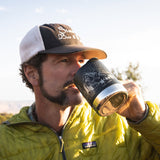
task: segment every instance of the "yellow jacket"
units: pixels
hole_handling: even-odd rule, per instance
[[[69,118],[63,130],[62,135],[58,135],[50,128],[37,122],[34,122],[30,120],[27,114],[29,107],[23,108],[20,113],[14,116],[7,123],[0,125],[0,160],[61,160],[65,159],[70,160],[136,160],[158,160],[160,151],[160,114],[158,106],[149,102],[148,101],[149,110],[148,117],[139,124],[128,124],[127,120],[123,117],[115,113],[107,117],[102,117],[96,114],[92,109],[87,103],[83,105],[76,107]]]

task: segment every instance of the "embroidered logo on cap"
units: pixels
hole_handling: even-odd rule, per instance
[[[58,37],[59,40],[64,39],[73,39],[71,38],[75,39],[79,39],[78,40],[80,39],[79,36],[76,35],[72,30],[66,29],[61,26],[59,27],[58,28],[59,32]],[[68,34],[70,35],[67,35]]]
[[[96,141],[92,141],[94,142],[90,142],[82,143],[83,150],[84,149],[93,148],[97,147]]]

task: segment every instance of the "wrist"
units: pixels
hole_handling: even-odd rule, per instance
[[[145,104],[145,110],[142,118],[137,121],[134,121],[128,118],[126,118],[128,122],[132,123],[137,124],[141,123],[147,116],[149,111],[149,108],[147,104]]]

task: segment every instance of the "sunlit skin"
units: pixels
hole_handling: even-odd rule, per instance
[[[128,92],[128,100],[124,106],[123,105],[123,110],[120,110],[118,113],[123,116],[128,118],[133,121],[139,121],[144,116],[145,112],[145,104],[142,94],[141,89],[132,81],[126,80],[128,81],[123,81],[122,83],[127,90]]]
[[[66,95],[66,97],[60,105],[63,105],[60,107],[64,108],[68,106],[71,106],[79,104],[81,102],[81,98],[80,94],[78,90],[75,86],[73,82],[73,79],[75,74],[78,70],[84,63],[84,58],[79,54],[71,54],[68,56],[65,55],[61,56],[49,55],[47,61],[43,63],[42,68],[42,73],[43,83],[41,88],[41,92],[43,92],[45,90],[46,93],[52,97],[56,97],[60,95],[63,91]]]
[[[73,53],[75,54],[58,55],[52,54],[48,54],[48,57],[46,61],[42,63],[41,72],[40,75],[35,68],[31,66],[27,66],[25,69],[25,73],[28,79],[32,85],[35,93],[36,110],[38,121],[53,128],[56,132],[60,132],[62,128],[66,122],[72,111],[74,107],[82,102],[82,97],[79,91],[73,83],[73,79],[75,74],[82,65],[84,65],[84,56],[80,53]],[[128,90],[129,98],[125,105],[125,109],[118,112],[119,114],[128,118],[134,121],[140,120],[143,116],[145,112],[145,107],[143,99],[139,87],[130,81],[123,82],[124,87]],[[58,102],[53,101],[58,98]]]

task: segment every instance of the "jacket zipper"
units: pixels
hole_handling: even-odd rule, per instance
[[[62,153],[62,156],[63,160],[67,160],[66,159],[64,148],[64,141],[62,136],[64,128],[64,126],[60,135],[53,129],[49,127],[48,128],[50,129],[55,133],[60,143],[60,153]]]
[[[64,142],[62,136],[60,136],[62,135],[58,136],[60,143],[60,152],[62,153],[63,159],[63,160],[67,160],[66,159],[64,148]]]

